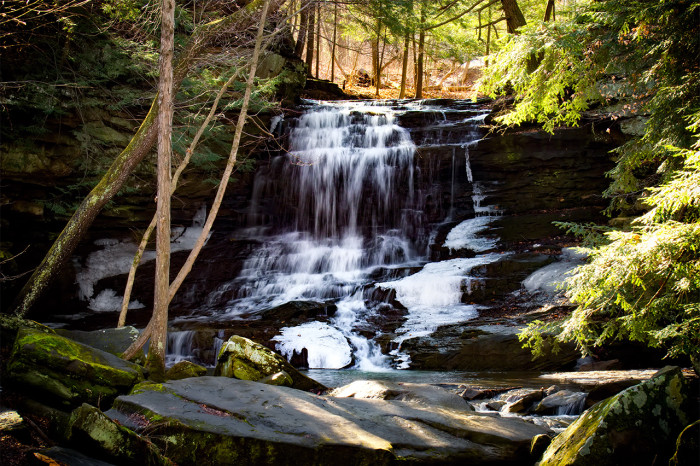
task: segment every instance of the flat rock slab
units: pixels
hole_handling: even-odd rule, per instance
[[[324,397],[293,389],[227,378],[207,376],[158,384],[141,384],[129,395],[119,397],[107,415],[123,425],[148,435],[176,464],[289,464],[297,465],[392,464],[402,461],[436,464],[530,464],[529,447],[532,437],[548,431],[519,419],[494,417],[436,406],[384,400]]]

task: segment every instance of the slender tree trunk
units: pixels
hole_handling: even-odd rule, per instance
[[[319,68],[320,62],[320,48],[321,40],[320,42],[321,34],[321,7],[320,3],[315,4],[317,8],[316,19],[316,42],[315,46],[316,46],[315,54],[316,58],[315,69],[315,74],[316,78],[320,78]]]
[[[165,380],[165,358],[167,341],[168,297],[170,258],[170,221],[172,128],[173,112],[173,65],[174,43],[174,20],[175,0],[161,0],[161,36],[159,78],[158,152],[157,165],[157,196],[156,259],[153,315],[153,333],[147,359],[147,368],[153,380],[161,381]]]
[[[120,153],[102,178],[81,203],[61,233],[16,298],[12,307],[16,316],[24,316],[47,290],[75,249],[100,211],[122,187],[133,170],[150,151],[157,138],[158,97],[156,96],[146,117],[126,148]],[[227,17],[197,27],[178,59],[173,71],[173,86],[176,91],[203,50],[214,37],[229,30],[244,30],[254,23],[256,17],[255,13],[264,0],[255,0]],[[274,0],[274,9],[279,9],[286,0]]]
[[[425,10],[422,10],[421,15],[421,28],[419,33],[418,52],[417,65],[416,82],[416,86],[415,99],[423,99],[423,89],[424,67],[424,58],[425,36],[425,30],[423,27],[425,20]]]
[[[314,32],[315,30],[315,4],[313,4],[309,7],[308,18],[307,40],[306,57],[306,62],[309,75],[312,73],[313,69],[314,52],[315,42]]]
[[[555,1],[553,0],[548,0],[544,19],[544,22],[548,22],[551,20],[556,20],[555,7]]]
[[[400,90],[399,99],[405,98],[406,92],[406,86],[408,65],[409,53],[409,33],[407,30],[404,37],[404,46],[402,64],[402,72]]]
[[[202,230],[196,242],[187,259],[176,277],[170,285],[168,292],[168,302],[172,299],[190,271],[210,232],[219,210],[231,175],[235,165],[249,105],[261,49],[264,32],[264,26],[271,0],[265,0],[258,30],[242,105],[238,118],[231,149],[227,163],[213,203]],[[157,325],[154,314],[152,319],[136,341],[121,355],[125,359],[132,358],[148,339],[156,337]]]
[[[523,14],[518,5],[517,0],[501,0],[502,9],[506,18],[508,33],[514,34],[518,28],[527,24]]]
[[[235,79],[238,77],[238,72],[230,77],[226,83],[220,88],[209,112],[190,144],[183,159],[173,175],[171,185],[171,196],[175,191],[181,174],[188,164],[204,132],[215,115],[220,100],[224,93]],[[127,313],[136,272],[146,248],[151,235],[156,226],[157,220],[157,212],[153,217],[149,225],[144,233],[138,249],[132,262],[126,284],[119,318],[117,326],[119,328],[125,325]]]
[[[333,31],[331,53],[331,77],[330,79],[333,83],[335,79],[335,68],[336,60],[335,56],[336,52],[337,32],[337,3],[334,3],[334,12],[333,27]]]
[[[381,22],[381,18],[377,18],[376,35],[376,39],[371,42],[372,50],[373,76],[375,83],[375,87],[376,91],[375,94],[378,98],[380,95],[380,84],[381,73],[380,52],[381,30],[382,23]]]
[[[298,57],[302,57],[306,45],[306,41],[308,28],[308,8],[303,0],[301,0],[302,9],[300,15],[300,25],[299,32],[297,40],[295,47],[295,53]]]

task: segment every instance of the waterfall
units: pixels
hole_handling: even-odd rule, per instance
[[[401,107],[355,102],[312,104],[299,118],[289,121],[289,149],[256,174],[246,231],[261,242],[244,262],[237,279],[210,293],[211,304],[224,295],[234,297],[224,304],[227,319],[250,319],[290,302],[333,304],[336,311],[331,317],[283,328],[273,340],[280,352],[288,357],[307,349],[309,368],[388,370],[406,360],[401,354],[384,355],[374,339],[379,332],[371,322],[382,309],[365,299],[370,290],[394,290],[396,299],[406,310],[405,321],[396,332],[396,342],[432,332],[441,325],[463,322],[477,316],[477,306],[462,303],[471,286],[471,269],[497,260],[502,256],[491,252],[497,240],[479,236],[489,223],[479,216],[462,223],[448,236],[446,246],[455,250],[468,248],[483,255],[428,264],[428,248],[438,224],[428,222],[427,201],[435,198],[434,183],[417,165],[417,149],[408,130],[398,125]],[[469,164],[468,149],[473,139],[452,144],[450,197],[442,204],[443,218],[455,222],[455,186],[462,170],[458,168],[458,147],[465,147],[468,181],[474,185],[474,205],[479,208],[484,196],[478,193]],[[450,135],[445,111],[436,109],[438,131],[431,136],[436,144]],[[481,117],[470,117],[457,123],[476,127]],[[418,104],[410,104],[403,111],[415,111]],[[489,206],[476,213],[492,214]]]

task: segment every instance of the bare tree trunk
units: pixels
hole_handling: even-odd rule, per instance
[[[419,32],[418,53],[417,63],[416,82],[416,86],[415,99],[422,99],[423,97],[424,59],[425,35],[425,31],[422,27]],[[421,14],[421,23],[422,25],[425,19],[425,15],[424,10]]]
[[[526,25],[526,21],[523,14],[520,9],[518,5],[517,0],[501,0],[501,4],[506,18],[507,26],[508,33],[515,33],[517,29],[522,26]]]
[[[333,35],[331,53],[331,82],[334,82],[335,78],[335,68],[336,60],[335,55],[336,51],[337,31],[337,3],[334,3],[334,8],[333,31]]]
[[[376,28],[376,40],[371,41],[372,64],[373,70],[373,80],[374,78],[376,92],[375,93],[376,97],[380,97],[380,83],[381,73],[380,52],[379,50],[381,38],[381,18],[378,18]]]
[[[172,299],[190,271],[210,232],[219,210],[231,175],[235,165],[248,109],[263,40],[265,22],[269,8],[270,0],[265,0],[256,39],[255,47],[251,61],[251,65],[240,113],[238,118],[231,149],[227,163],[212,206],[208,215],[202,231],[188,257],[178,274],[170,285],[168,292],[168,302]],[[125,359],[130,359],[141,349],[149,337],[154,338],[158,330],[154,315],[152,319],[136,341],[121,355]]]
[[[316,46],[315,54],[316,58],[315,69],[315,74],[316,78],[320,78],[319,68],[320,60],[320,46],[321,40],[320,42],[321,34],[321,7],[319,2],[316,5],[316,41],[315,48]]]
[[[548,22],[552,20],[556,21],[555,6],[555,1],[553,0],[548,0],[544,19],[544,22]]]
[[[315,40],[314,34],[315,28],[315,4],[313,4],[309,7],[308,18],[307,40],[306,57],[306,61],[308,72],[311,76],[313,69],[314,52]]]
[[[304,0],[301,0],[300,5],[301,3],[302,9],[300,15],[300,27],[298,36],[297,41],[295,45],[295,54],[301,58],[303,54],[305,48],[307,36],[308,26],[308,9],[304,3]]]
[[[171,188],[171,166],[173,103],[174,16],[175,0],[161,0],[161,36],[159,78],[158,152],[157,165],[157,194],[156,259],[153,312],[153,332],[146,365],[153,380],[160,381],[165,380],[165,359],[167,340],[169,269],[170,267],[170,210]]]
[[[409,33],[407,30],[404,37],[404,45],[402,63],[402,68],[401,83],[400,88],[399,99],[405,98],[406,92],[406,86],[408,65],[409,53]]]
[[[91,191],[81,203],[61,233],[16,298],[12,307],[15,314],[21,317],[25,315],[46,291],[69,258],[100,211],[122,187],[133,170],[150,151],[157,138],[158,97],[156,96],[148,113],[138,130],[125,149],[117,157],[98,184]],[[255,13],[264,0],[254,0],[248,5],[225,18],[210,22],[196,28],[187,45],[179,56],[174,68],[173,85],[176,91],[195,63],[196,59],[211,40],[218,35],[231,29],[244,30],[255,20]],[[279,9],[285,0],[274,0],[274,9]]]
[[[151,235],[156,226],[157,216],[157,212],[153,217],[149,225],[144,233],[138,249],[132,262],[124,292],[120,314],[117,326],[119,328],[125,325],[127,313],[136,272],[146,248]],[[174,194],[178,184],[179,177],[189,163],[192,155],[202,135],[215,115],[220,100],[223,94],[234,80],[238,77],[238,72],[230,77],[228,81],[224,84],[218,92],[209,113],[195,135],[188,148],[184,158],[181,162],[173,175],[171,186],[171,195]]]

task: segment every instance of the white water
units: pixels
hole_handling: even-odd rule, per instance
[[[288,357],[306,347],[310,368],[340,369],[349,366],[362,371],[389,370],[392,366],[406,367],[406,355],[385,356],[371,336],[373,327],[370,323],[379,310],[370,306],[363,296],[363,289],[374,287],[396,290],[396,298],[407,310],[406,320],[397,331],[399,344],[406,339],[429,334],[441,325],[460,323],[478,316],[477,306],[461,303],[470,290],[472,268],[499,260],[501,256],[495,253],[434,263],[426,263],[429,242],[434,233],[424,211],[425,194],[416,190],[416,148],[407,131],[397,125],[395,112],[389,106],[352,102],[315,106],[300,116],[290,131],[290,152],[271,161],[269,172],[257,174],[249,215],[249,233],[262,242],[246,260],[238,277],[210,295],[209,302],[212,306],[226,294],[235,293],[225,307],[225,316],[230,319],[250,319],[265,310],[293,301],[308,301],[334,304],[338,311],[330,318],[293,327],[284,327],[276,338],[277,349]],[[448,236],[445,247],[485,252],[495,248],[497,239],[481,237],[480,233],[487,227],[494,207],[480,207],[485,195],[474,182],[473,200],[478,217],[461,223]],[[453,151],[452,188],[448,218],[452,216],[456,175],[456,147]],[[290,207],[276,215],[266,202],[278,190],[276,203]],[[466,153],[466,172],[469,182],[473,181],[469,160],[470,139],[462,145]],[[483,116],[471,116],[460,123],[478,124]],[[384,274],[381,283],[373,285],[371,274]],[[411,109],[418,109],[421,104],[410,104]],[[405,278],[389,280],[391,275]]]

